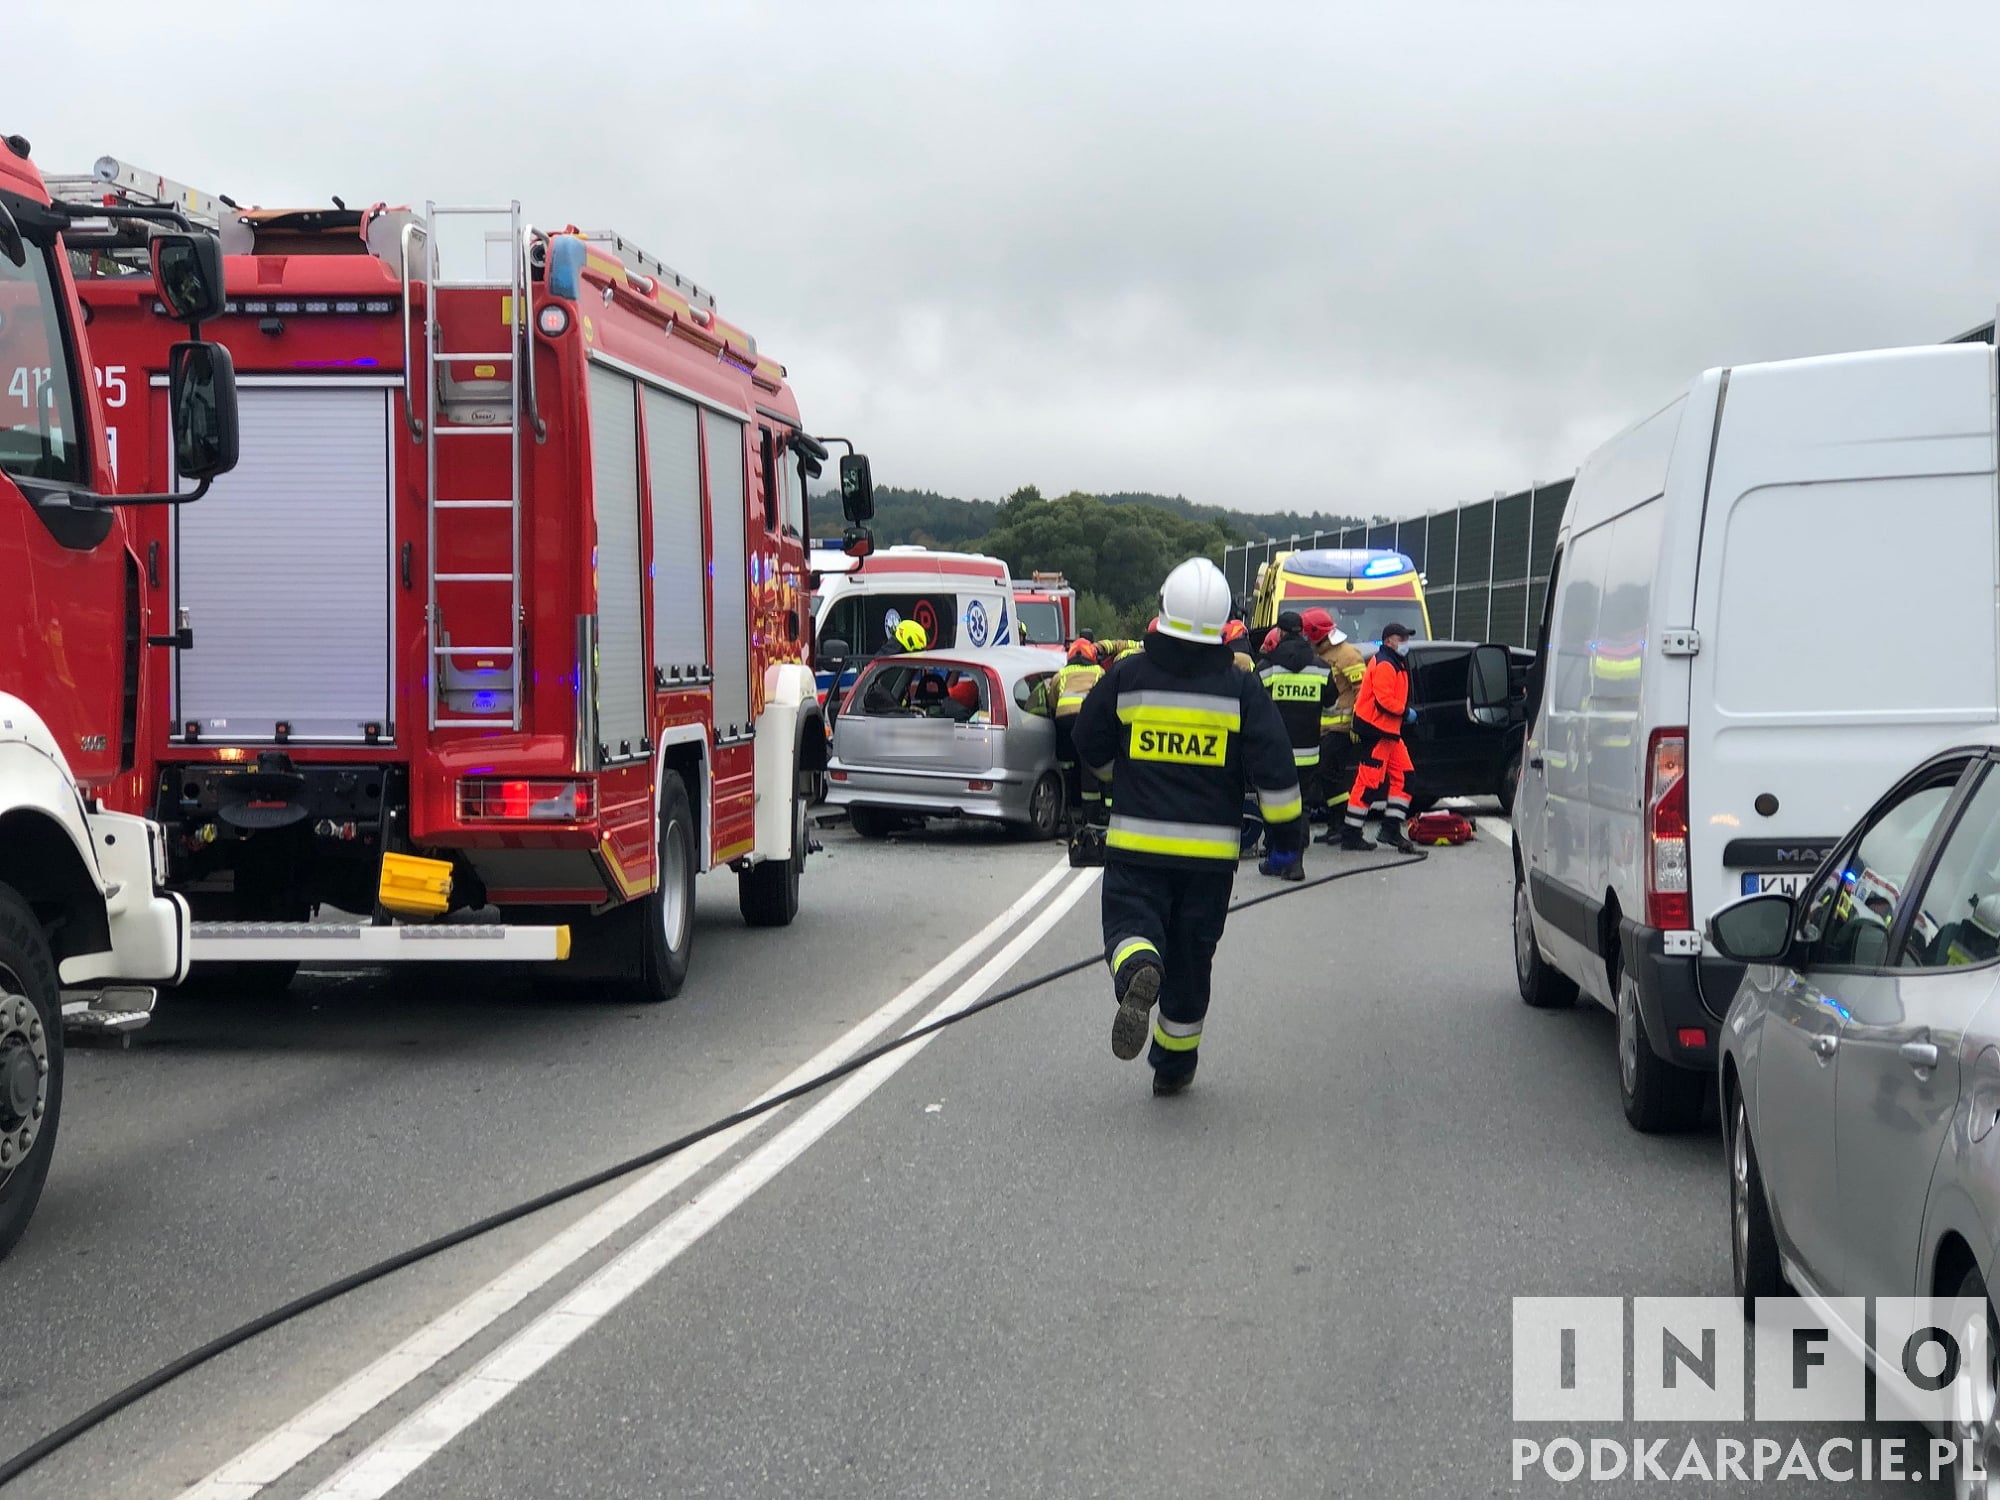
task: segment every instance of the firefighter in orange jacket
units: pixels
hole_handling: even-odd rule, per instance
[[[1401,623],[1385,626],[1380,647],[1365,671],[1354,707],[1354,728],[1364,754],[1350,789],[1340,848],[1365,852],[1375,846],[1366,839],[1364,829],[1370,803],[1379,794],[1384,794],[1381,843],[1405,853],[1416,852],[1405,828],[1410,802],[1405,778],[1413,768],[1403,737],[1404,726],[1416,716],[1409,704],[1409,673],[1407,654],[1412,631]]]

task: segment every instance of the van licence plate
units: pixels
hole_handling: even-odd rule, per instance
[[[1789,872],[1777,873],[1745,872],[1741,879],[1742,892],[1746,895],[1766,894],[1773,893],[1796,897],[1803,891],[1811,872]]]

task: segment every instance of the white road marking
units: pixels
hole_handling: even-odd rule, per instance
[[[249,1500],[395,1394],[773,1118],[777,1112],[710,1139],[660,1163],[390,1351],[183,1492],[179,1500]],[[941,988],[1039,904],[1070,871],[1066,859],[1056,864],[1002,913],[883,1006],[757,1097],[761,1099],[786,1091],[849,1058]]]
[[[306,1500],[379,1500],[635,1293],[800,1156],[928,1046],[934,1035],[879,1059],[855,1073],[763,1145],[638,1240],[557,1304],[309,1494]],[[927,1024],[976,1000],[1012,969],[1097,881],[1098,870],[1081,871],[1022,931],[918,1024]]]

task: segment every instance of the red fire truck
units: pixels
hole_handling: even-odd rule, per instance
[[[305,959],[563,958],[578,940],[569,971],[621,981],[643,999],[674,995],[688,970],[696,873],[724,865],[737,871],[742,916],[759,927],[791,922],[808,846],[807,801],[827,753],[809,660],[804,497],[828,450],[804,430],[782,367],[718,314],[711,295],[613,232],[539,231],[510,206],[245,209],[107,159],[59,190],[74,199],[212,204],[225,258],[228,302],[212,331],[235,355],[241,389],[242,463],[198,511],[150,514],[142,524],[145,600],[156,631],[178,639],[152,690],[148,810],[168,828],[171,880],[194,902],[196,962],[250,964],[279,982]],[[144,393],[164,374],[168,329],[151,288],[107,256],[79,284],[107,378]],[[173,477],[152,404],[135,399],[113,413],[124,485],[145,488]],[[872,509],[865,457],[842,458],[843,503],[858,521]],[[308,921],[321,906],[356,915],[353,922]]]
[[[28,1226],[53,1154],[62,1104],[64,1028],[122,1033],[145,1023],[159,983],[179,981],[188,966],[187,906],[160,888],[166,868],[161,831],[141,818],[105,810],[100,798],[135,779],[146,663],[140,563],[128,544],[128,522],[199,498],[235,460],[235,396],[226,354],[212,345],[177,337],[180,322],[196,325],[222,307],[222,265],[213,236],[196,235],[172,208],[76,216],[51,203],[21,136],[0,139],[0,1257]],[[103,408],[65,251],[90,243],[120,244],[142,269],[138,278],[160,308],[162,389],[155,400],[161,445],[175,448],[180,476],[201,481],[191,492],[114,495]]]

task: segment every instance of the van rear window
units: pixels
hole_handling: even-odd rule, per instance
[[[929,649],[948,649],[954,645],[959,599],[954,593],[913,594],[870,593],[851,594],[836,601],[818,631],[819,639],[843,639],[857,655],[878,655],[898,624],[913,619],[925,629]]]

